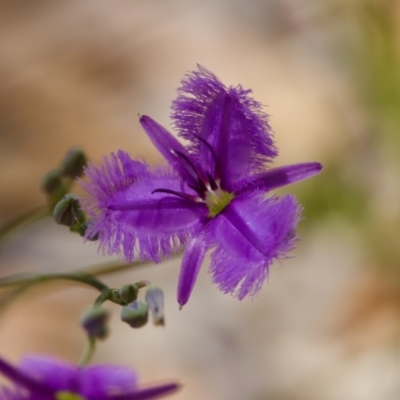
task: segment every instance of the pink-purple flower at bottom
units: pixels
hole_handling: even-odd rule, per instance
[[[97,365],[81,367],[47,356],[25,356],[18,368],[13,366],[0,358],[0,373],[6,377],[14,383],[13,387],[4,386],[0,388],[0,400],[142,400],[159,398],[175,391],[179,387],[177,383],[167,383],[144,387],[138,387],[137,376],[132,370],[120,366]]]
[[[285,185],[311,177],[321,170],[321,164],[313,162],[269,169],[265,167],[277,154],[267,116],[262,112],[261,105],[248,95],[252,92],[241,87],[226,87],[210,72],[201,67],[184,78],[172,107],[172,117],[179,136],[188,142],[186,148],[163,127],[146,115],[139,118],[142,126],[156,147],[168,162],[168,166],[152,168],[143,162],[132,159],[124,150],[105,158],[101,166],[90,165],[85,172],[90,181],[83,184],[90,195],[83,205],[92,220],[85,236],[92,239],[98,235],[100,247],[109,254],[118,253],[128,262],[132,262],[137,255],[140,259],[158,262],[185,246],[178,286],[178,301],[181,306],[188,301],[207,250],[212,248],[210,271],[214,281],[223,292],[236,295],[239,299],[257,294],[268,274],[268,270],[273,260],[285,257],[298,239],[295,233],[301,209],[292,195],[265,197],[269,192]]]

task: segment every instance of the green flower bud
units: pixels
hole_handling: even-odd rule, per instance
[[[105,338],[108,332],[108,329],[106,324],[109,318],[109,312],[102,307],[98,306],[94,306],[85,311],[82,316],[80,322],[81,326],[85,329],[89,336],[93,337],[100,338],[100,339]]]
[[[121,304],[126,304],[126,305],[131,303],[135,300],[137,299],[138,291],[139,291],[138,287],[134,284],[129,284],[131,285],[125,285],[118,290],[116,291],[116,295]]]
[[[121,320],[125,322],[133,328],[138,328],[142,327],[147,323],[148,319],[148,305],[144,302],[136,300],[134,302],[126,306],[122,307],[121,314]]]
[[[87,164],[87,159],[85,154],[79,147],[75,147],[69,150],[61,164],[61,169],[63,176],[67,176],[74,179],[83,175],[84,171],[84,168]]]
[[[54,169],[50,171],[44,176],[42,183],[42,188],[44,192],[50,195],[52,195],[62,190],[63,186],[61,178],[62,174],[60,170],[58,169]]]
[[[152,313],[153,323],[158,326],[162,326],[165,325],[164,306],[164,296],[163,291],[159,288],[155,286],[149,286],[146,290],[145,299],[150,309],[151,315]]]
[[[83,214],[81,210],[78,198],[72,194],[66,194],[56,205],[53,211],[53,216],[56,222],[59,224],[71,227],[73,226],[83,218]]]

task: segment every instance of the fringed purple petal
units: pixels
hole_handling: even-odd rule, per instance
[[[206,225],[195,235],[187,243],[181,266],[178,283],[177,300],[181,307],[187,303],[190,297],[207,250],[209,246],[209,242],[207,238],[207,235],[210,223]]]
[[[132,159],[127,152],[119,150],[116,154],[112,153],[107,157],[103,157],[103,164],[98,167],[90,164],[85,170],[85,174],[89,178],[89,182],[81,181],[83,187],[90,195],[93,200],[93,206],[98,207],[106,203],[109,197],[120,190],[124,190],[129,184],[137,181],[140,176],[148,171],[148,166],[142,162]]]
[[[158,263],[164,256],[169,256],[180,249],[191,235],[199,221],[207,216],[208,211],[206,205],[169,194],[153,192],[157,189],[167,189],[192,195],[196,193],[184,187],[182,181],[168,168],[151,170],[148,166],[132,159],[124,152],[120,151],[104,159],[103,165],[96,167],[92,165],[85,172],[91,182],[82,184],[91,196],[83,201],[83,206],[92,220],[86,233],[86,238],[92,238],[98,235],[100,247],[109,254],[117,253],[130,263],[135,259],[135,245],[141,260],[150,259]]]
[[[35,379],[42,383],[47,387],[55,391],[70,390],[76,386],[77,382],[77,367],[68,363],[49,356],[25,355],[21,361],[20,370]]]
[[[57,392],[67,392],[84,398],[88,400],[143,400],[157,398],[173,392],[179,388],[178,383],[162,383],[157,385],[142,387],[137,387],[137,375],[132,370],[123,367],[103,365],[84,367],[78,367],[69,363],[47,356],[24,356],[19,369],[17,369],[0,358],[0,373],[10,379],[16,385],[12,388],[0,388],[0,400],[54,400],[57,396]]]
[[[137,390],[138,377],[132,370],[123,367],[103,365],[94,365],[79,370],[79,386],[77,392],[89,400],[96,400],[102,397],[108,398],[111,393],[114,395],[119,395],[131,392]]]
[[[268,269],[272,262],[283,257],[293,248],[297,238],[295,232],[299,217],[300,208],[293,196],[287,195],[280,198],[276,197],[265,199],[259,195],[253,195],[235,199],[228,207],[229,215],[224,210],[216,219],[215,236],[218,246],[211,256],[211,262],[210,271],[213,276],[213,280],[224,293],[231,293],[241,300],[248,295],[253,296],[257,294],[268,274]]]
[[[22,368],[18,369],[7,362],[0,358],[0,373],[4,376],[11,380],[16,386],[16,391],[7,391],[9,396],[15,395],[15,397],[9,397],[17,400],[18,391],[21,387],[35,394],[38,399],[40,397],[44,400],[48,398],[50,399],[53,392],[52,390],[54,387],[51,382],[42,375],[40,370],[35,373],[28,368],[26,369]],[[57,380],[56,384],[60,382]]]
[[[196,172],[192,167],[184,158],[190,159],[190,156],[185,147],[162,126],[148,116],[141,116],[140,121],[143,128],[155,146],[174,169],[185,181],[193,186],[197,186]]]
[[[238,190],[236,194],[240,195],[241,194],[250,193],[256,191],[268,192],[283,186],[312,177],[320,172],[322,168],[322,164],[315,162],[310,162],[308,163],[304,163],[280,167],[274,168],[253,176],[249,178],[249,182],[245,186]]]
[[[267,115],[263,113],[261,105],[249,96],[252,90],[245,90],[240,86],[227,88],[220,82],[216,76],[204,68],[199,66],[198,70],[187,75],[178,91],[178,98],[173,102],[172,111],[172,117],[180,135],[191,142],[190,151],[204,170],[211,174],[215,178],[220,178],[223,189],[230,191],[238,189],[241,182],[245,181],[249,174],[259,171],[262,166],[277,155],[277,150],[274,144]],[[203,142],[205,141],[210,145],[213,151]]]

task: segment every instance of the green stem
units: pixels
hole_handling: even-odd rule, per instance
[[[48,274],[34,275],[15,275],[7,277],[0,279],[0,288],[18,285],[32,285],[38,283],[43,283],[48,281],[57,280],[67,280],[76,281],[93,287],[101,292],[109,287],[94,277],[87,274],[81,273],[46,273]]]
[[[13,233],[34,223],[38,221],[47,216],[52,215],[48,207],[49,206],[42,206],[38,208],[30,211],[23,215],[19,216],[6,224],[0,228],[0,241],[11,235]]]
[[[88,340],[84,350],[80,358],[79,362],[79,366],[82,367],[86,366],[90,361],[94,353],[96,345],[96,340],[93,336],[88,336]]]
[[[90,286],[96,289],[102,293],[108,292],[110,288],[94,277],[79,273],[74,274],[58,273],[51,274],[48,274],[21,279],[15,279],[15,280],[4,278],[3,281],[7,281],[2,287],[19,285],[0,297],[0,315],[6,308],[6,307],[23,294],[33,286],[39,283],[43,283],[54,280],[67,280],[79,282]]]
[[[151,261],[147,261],[141,262],[139,261],[129,264],[119,261],[112,261],[83,268],[69,274],[67,273],[53,273],[40,275],[34,274],[16,274],[6,277],[0,278],[0,289],[7,287],[25,284],[33,281],[36,282],[41,282],[58,279],[66,279],[80,281],[82,277],[86,277],[87,280],[91,277],[108,275],[117,272],[121,272],[130,269],[155,264]],[[179,253],[170,258],[170,260],[182,255]],[[98,287],[96,289],[103,290]]]
[[[94,307],[101,306],[105,301],[110,300],[110,291],[107,287],[107,289],[103,290],[101,294],[99,295],[95,301],[94,306]]]

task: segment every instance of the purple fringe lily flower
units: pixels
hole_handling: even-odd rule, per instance
[[[283,258],[294,246],[297,239],[296,229],[301,209],[292,195],[265,197],[267,193],[282,186],[311,177],[321,170],[321,164],[314,162],[298,164],[270,169],[265,168],[278,154],[273,138],[267,115],[263,113],[261,105],[250,96],[251,90],[244,90],[241,86],[225,87],[217,77],[201,66],[184,78],[172,107],[172,119],[180,137],[188,142],[186,148],[164,128],[148,116],[142,116],[139,121],[150,139],[168,162],[168,166],[153,168],[142,161],[132,159],[127,153],[121,150],[108,156],[99,167],[91,165],[85,170],[89,180],[84,186],[90,195],[84,206],[92,221],[86,233],[87,238],[98,237],[101,248],[110,254],[119,253],[127,262],[133,262],[136,253],[140,259],[158,262],[185,246],[178,286],[178,301],[181,306],[188,301],[207,250],[212,248],[210,271],[213,280],[224,293],[230,293],[241,299],[248,295],[253,296],[259,292],[273,260]]]
[[[141,388],[137,386],[137,375],[131,370],[127,368],[107,365],[97,365],[82,367],[78,367],[60,360],[46,356],[25,356],[18,369],[0,358],[0,373],[15,383],[13,388],[5,386],[0,388],[0,400],[139,400],[154,399],[173,392],[180,387],[175,383],[167,383]]]

